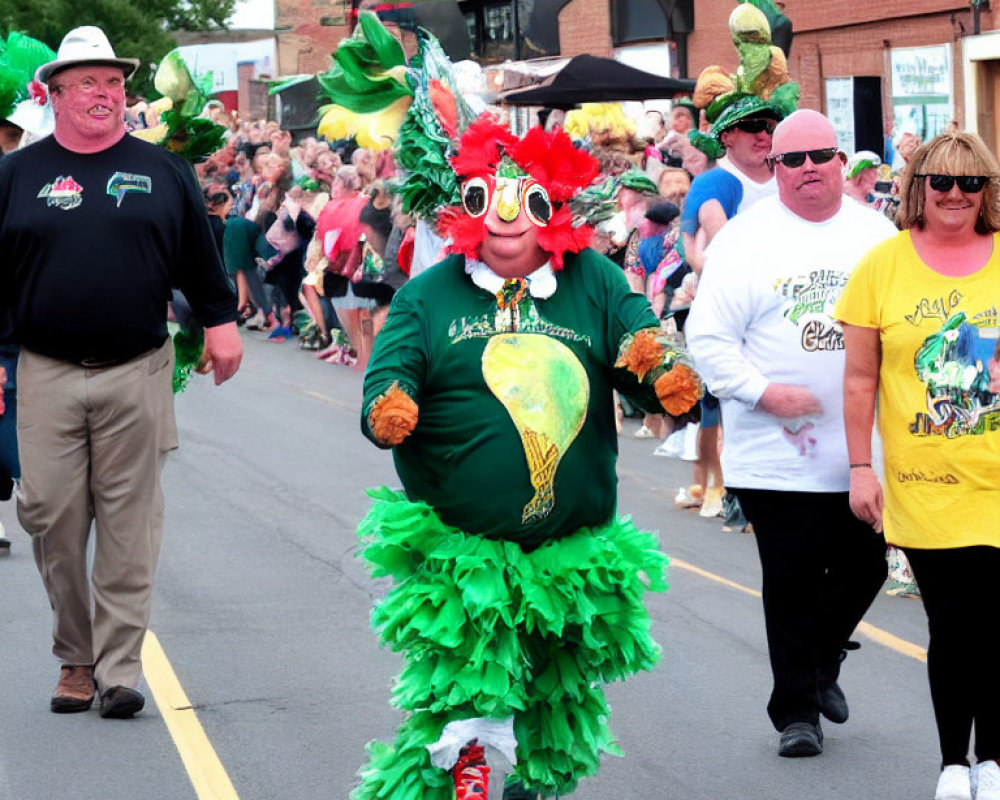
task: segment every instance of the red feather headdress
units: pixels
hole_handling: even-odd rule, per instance
[[[520,140],[488,114],[483,114],[468,127],[460,140],[458,152],[451,163],[460,181],[495,174],[498,164],[505,155],[546,189],[554,211],[547,225],[538,230],[538,245],[550,254],[553,270],[562,269],[564,252],[578,252],[589,245],[593,231],[590,226],[573,227],[571,210],[565,204],[580,190],[591,184],[599,172],[598,162],[591,155],[574,147],[570,138],[560,127],[546,133],[540,128],[533,128]],[[443,209],[438,226],[441,233],[452,240],[447,250],[476,259],[484,236],[484,219],[470,217],[461,205]]]

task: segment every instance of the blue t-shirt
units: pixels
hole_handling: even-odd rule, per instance
[[[694,236],[699,227],[698,214],[701,206],[706,202],[713,199],[719,201],[728,220],[736,214],[743,197],[743,186],[739,179],[727,170],[720,167],[716,167],[696,177],[692,183],[685,201],[681,219],[681,231]]]

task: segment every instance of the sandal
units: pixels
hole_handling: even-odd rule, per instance
[[[321,332],[316,328],[300,338],[300,347],[305,350],[314,351],[323,350],[330,346],[331,340],[330,336]]]
[[[243,324],[254,317],[257,313],[257,309],[252,302],[248,301],[242,307],[238,309],[238,318],[237,320],[238,324]]]

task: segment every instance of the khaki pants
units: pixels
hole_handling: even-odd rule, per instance
[[[94,370],[23,351],[18,370],[19,411],[18,428],[22,466],[22,482],[17,514],[24,529],[32,536],[34,553],[53,611],[53,652],[65,665],[93,665],[101,692],[115,685],[136,686],[141,673],[140,651],[149,618],[153,579],[162,536],[163,504],[160,477],[166,452],[177,447],[172,391],[173,349],[169,337],[163,346],[122,365]],[[93,521],[96,533],[93,563],[88,577],[87,550]]]

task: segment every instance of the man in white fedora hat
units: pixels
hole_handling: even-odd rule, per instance
[[[163,509],[160,475],[165,454],[177,446],[172,394],[173,350],[165,322],[172,287],[181,288],[205,330],[205,349],[218,385],[236,373],[241,359],[234,294],[221,265],[193,171],[186,162],[166,151],[125,134],[125,82],[139,61],[117,57],[102,29],[85,25],[66,34],[54,60],[39,66],[35,79],[47,85],[55,118],[54,133],[0,161],[0,242],[6,265],[0,273],[0,342],[20,343],[18,428],[22,473],[17,515],[32,539],[35,557],[53,609],[53,652],[61,662],[60,678],[49,707],[59,713],[86,711],[99,693],[102,718],[129,718],[142,709],[140,650],[149,617],[153,578],[161,542]],[[95,520],[94,558],[88,575],[87,547]]]

